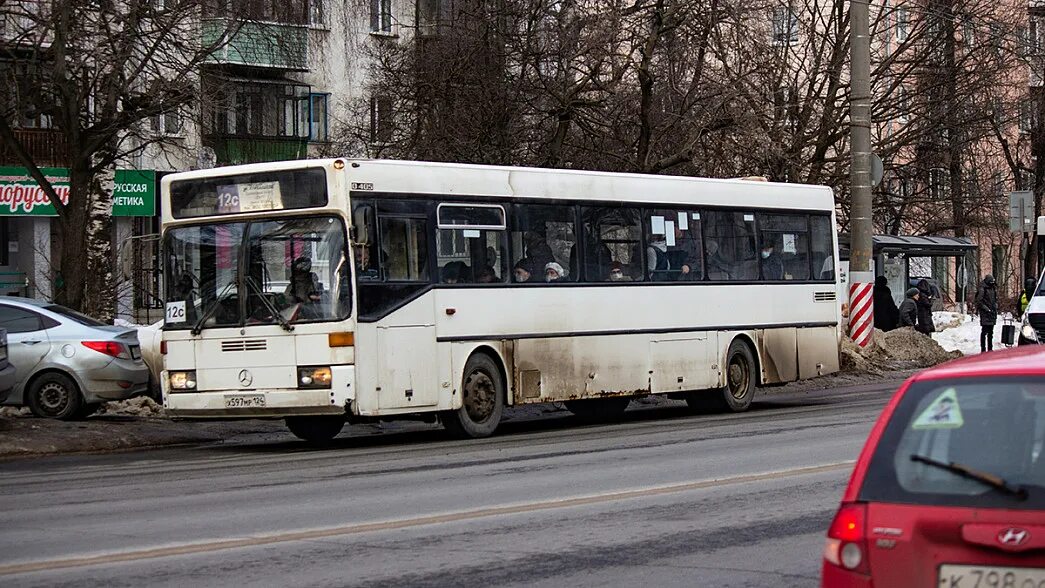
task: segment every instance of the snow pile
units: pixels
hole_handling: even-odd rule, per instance
[[[958,351],[965,355],[980,354],[980,338],[981,328],[978,317],[970,315],[962,315],[955,313],[947,313],[939,312],[934,314],[934,320],[937,330],[933,335],[933,339],[944,349],[948,351]],[[1001,331],[1005,321],[1001,317],[994,328],[993,342],[995,349],[1004,348],[1001,342]],[[1019,322],[1014,325],[1019,328]]]
[[[31,410],[27,407],[0,407],[0,417],[13,418],[26,417],[31,416]]]
[[[843,341],[841,352],[841,366],[843,371],[865,373],[880,373],[884,371],[930,367],[961,356],[959,352],[945,350],[936,341],[908,327],[887,332],[875,330],[870,343],[864,348],[860,348],[847,337]]]
[[[164,415],[164,411],[163,407],[147,397],[141,396],[122,401],[107,402],[101,406],[96,414],[103,415],[131,416],[142,417],[160,417]]]

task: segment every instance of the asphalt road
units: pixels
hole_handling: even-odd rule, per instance
[[[100,456],[74,456],[0,463],[0,585],[5,586],[597,586],[812,586],[817,582],[824,533],[865,436],[896,382],[815,392],[784,392],[740,415],[692,416],[679,406],[633,407],[620,423],[582,426],[563,413],[512,419],[495,438],[468,442],[448,440],[441,431],[421,428],[393,433],[342,438],[330,448],[316,450],[284,438]]]

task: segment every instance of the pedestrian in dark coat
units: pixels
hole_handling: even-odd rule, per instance
[[[898,309],[899,318],[898,323],[899,328],[908,327],[916,327],[918,319],[918,300],[920,296],[920,291],[916,288],[911,288],[906,291],[905,299]]]
[[[918,284],[919,296],[917,301],[918,313],[918,324],[917,329],[924,334],[928,335],[935,332],[935,328],[932,316],[932,310],[934,299],[931,286],[927,280],[923,279]]]
[[[898,309],[893,299],[886,276],[878,276],[876,279],[873,292],[873,300],[874,324],[875,328],[884,331],[889,331],[896,328],[898,320]]]
[[[996,281],[993,276],[987,275],[979,287],[976,297],[976,307],[980,316],[981,332],[980,340],[981,352],[991,351],[993,347],[993,333],[998,317],[998,303]]]

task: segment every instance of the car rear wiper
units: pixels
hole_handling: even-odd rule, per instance
[[[260,299],[262,303],[284,330],[289,332],[294,330],[294,326],[290,324],[288,320],[284,318],[280,312],[265,295],[260,287],[253,278],[249,277],[245,279],[248,288],[252,288]]]
[[[1011,484],[1001,477],[993,474],[976,470],[960,463],[939,461],[932,458],[913,453],[910,457],[911,461],[918,462],[952,472],[960,476],[977,481],[1023,500],[1029,496],[1025,488]]]
[[[218,295],[207,307],[195,323],[190,331],[192,335],[199,335],[202,330],[203,323],[211,316],[230,293],[231,289],[236,283],[236,279],[232,279],[221,291]]]

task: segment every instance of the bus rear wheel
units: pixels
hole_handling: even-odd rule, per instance
[[[600,398],[569,401],[565,402],[566,408],[581,420],[588,422],[602,422],[614,419],[624,413],[630,402],[630,397],[610,397],[608,398]]]
[[[344,416],[336,415],[332,416],[307,416],[287,417],[285,421],[288,428],[299,439],[314,443],[322,443],[330,441],[340,433],[346,421]]]
[[[480,352],[472,356],[466,364],[461,387],[462,407],[456,410],[443,413],[440,418],[444,426],[453,436],[461,438],[481,438],[493,434],[499,424],[503,411],[506,393],[505,382],[498,364],[488,355]]]
[[[685,400],[691,409],[702,412],[742,412],[748,410],[753,400],[756,377],[756,364],[750,348],[743,341],[735,340],[731,344],[727,352],[725,365],[726,369],[726,385],[720,389],[690,393]]]

